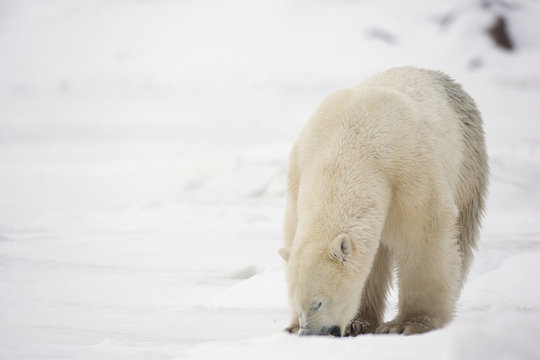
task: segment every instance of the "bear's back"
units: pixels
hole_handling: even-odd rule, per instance
[[[306,172],[311,170],[317,174],[321,168],[347,169],[347,173],[352,174],[355,167],[360,172],[365,170],[366,165],[386,171],[397,180],[420,176],[426,177],[423,181],[444,181],[455,196],[458,191],[459,174],[463,157],[462,131],[458,117],[450,105],[437,72],[409,67],[403,67],[389,70],[371,77],[352,89],[339,90],[328,96],[307,123],[296,145],[299,165]]]

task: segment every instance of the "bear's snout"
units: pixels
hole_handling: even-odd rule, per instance
[[[315,335],[328,336],[341,337],[341,329],[340,327],[336,325],[336,326],[327,327],[323,327],[318,331],[314,331],[310,329],[301,328],[299,331],[299,335]]]
[[[341,337],[341,330],[339,326],[334,326],[326,330],[329,332],[327,333],[320,334],[323,335],[331,335],[337,337]],[[327,328],[323,328],[324,331]]]

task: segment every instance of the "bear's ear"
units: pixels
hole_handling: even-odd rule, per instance
[[[345,262],[347,257],[352,254],[353,248],[353,244],[351,240],[348,236],[344,234],[340,234],[334,239],[333,239],[329,245],[330,257],[335,260],[340,260],[341,262]]]
[[[290,254],[290,250],[285,248],[280,248],[278,251],[279,255],[286,261],[288,261]]]

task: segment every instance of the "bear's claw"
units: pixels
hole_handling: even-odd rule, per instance
[[[344,332],[344,336],[356,336],[360,334],[374,333],[375,330],[373,326],[370,325],[367,321],[360,318],[354,318],[349,324],[346,328]]]

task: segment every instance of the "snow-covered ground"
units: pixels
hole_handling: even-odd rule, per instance
[[[540,326],[540,101],[540,3],[529,0],[479,1],[252,1],[7,0],[0,2],[0,359],[278,359],[358,357],[376,359],[538,359]],[[484,117],[492,172],[489,205],[477,260],[462,295],[456,320],[442,330],[419,336],[367,336],[339,339],[291,336],[280,331],[287,325],[288,313],[282,264],[276,250],[280,248],[287,152],[308,117],[328,92],[353,85],[370,75],[390,67],[407,64],[444,70],[461,82],[478,103]],[[499,13],[506,15],[517,50],[509,53],[496,48],[484,31]]]

